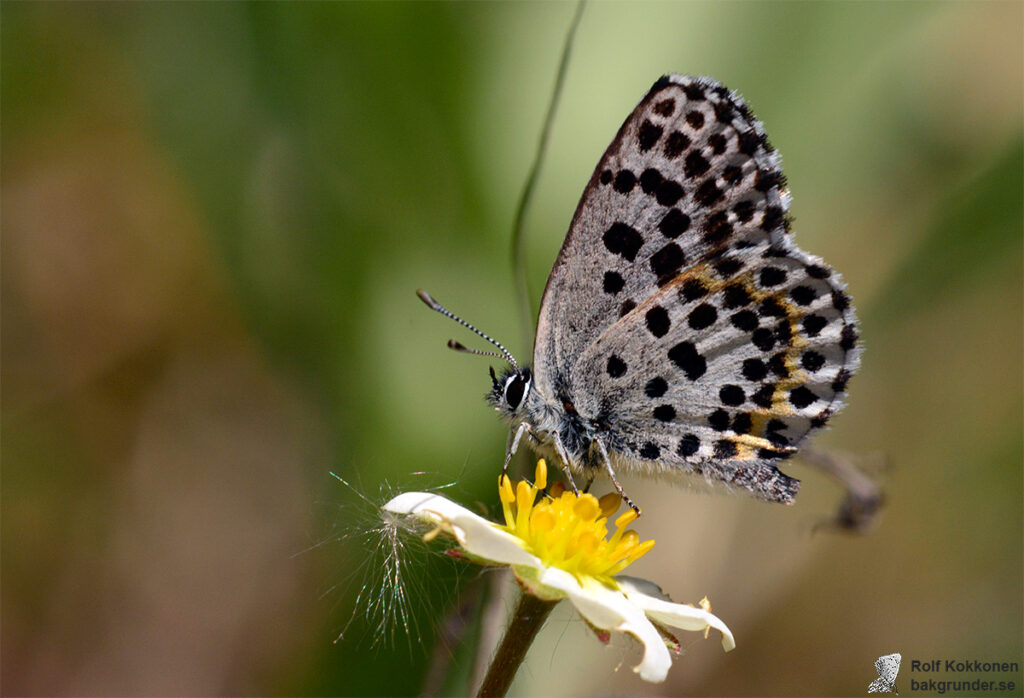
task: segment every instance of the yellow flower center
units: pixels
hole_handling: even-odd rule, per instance
[[[559,568],[580,578],[588,575],[610,583],[610,578],[647,553],[655,544],[655,540],[641,542],[637,533],[626,529],[638,516],[631,508],[615,520],[615,531],[608,537],[607,520],[620,507],[621,497],[613,492],[599,499],[588,493],[577,496],[556,482],[549,494],[537,501],[537,495],[547,486],[547,468],[543,458],[537,464],[534,484],[522,480],[514,487],[506,475],[499,477],[499,492],[506,524],[502,528],[522,540],[524,547],[548,566]]]

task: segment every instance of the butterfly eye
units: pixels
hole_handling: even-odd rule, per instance
[[[507,381],[505,386],[504,397],[506,402],[511,409],[516,410],[520,404],[527,389],[528,383],[528,375],[524,378],[521,374],[517,374],[510,377]]]

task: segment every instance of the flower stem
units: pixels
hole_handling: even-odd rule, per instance
[[[497,698],[505,696],[531,644],[557,601],[546,601],[521,590],[518,603],[507,630],[477,694],[479,698]]]

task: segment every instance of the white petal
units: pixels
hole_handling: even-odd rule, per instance
[[[589,623],[599,629],[630,633],[639,640],[643,648],[642,661],[633,669],[645,680],[651,682],[663,682],[671,665],[671,656],[661,636],[640,607],[633,603],[620,591],[606,587],[593,580],[584,587],[570,574],[556,568],[548,568],[543,573],[541,582],[547,586],[556,588],[566,593],[575,607]]]
[[[657,586],[646,580],[619,575],[616,579],[628,599],[644,610],[647,616],[660,624],[690,631],[704,630],[708,625],[722,632],[722,646],[725,651],[730,651],[735,648],[735,642],[732,634],[724,622],[711,613],[702,609],[670,601]]]
[[[536,567],[542,566],[540,560],[523,549],[518,538],[496,527],[493,523],[456,503],[438,495],[420,492],[406,492],[395,497],[384,505],[383,509],[396,514],[411,515],[441,527],[453,535],[464,550],[474,556],[496,563]]]

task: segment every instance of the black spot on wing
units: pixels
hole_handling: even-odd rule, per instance
[[[623,169],[616,174],[614,182],[614,189],[621,194],[626,194],[633,190],[636,183],[636,176],[629,170]]]
[[[667,311],[662,307],[657,305],[648,310],[645,316],[645,320],[648,331],[655,337],[658,338],[665,336],[668,332],[671,324]]]
[[[663,131],[662,127],[654,124],[649,120],[644,120],[640,127],[638,135],[638,145],[641,151],[645,152],[651,149],[661,137]]]
[[[700,446],[700,441],[698,437],[692,433],[690,434],[686,434],[680,441],[677,448],[677,453],[684,458],[696,454]]]
[[[668,384],[663,377],[657,377],[648,381],[645,387],[645,393],[648,397],[653,398],[663,397],[668,389]]]
[[[684,372],[689,380],[695,381],[705,374],[707,367],[707,361],[697,350],[694,344],[690,342],[684,341],[676,345],[669,350],[668,355],[669,359]]]
[[[663,285],[678,275],[685,261],[682,249],[674,242],[669,242],[650,257],[650,268],[658,278],[658,286]]]
[[[674,181],[670,180],[664,180],[658,186],[655,192],[656,199],[661,206],[673,206],[683,197],[684,191],[681,185]]]
[[[627,371],[627,365],[619,356],[613,355],[607,360],[606,371],[609,376],[613,378],[621,378]]]
[[[624,280],[618,272],[611,270],[605,272],[603,282],[603,290],[607,293],[614,295],[620,292],[624,286]]]
[[[700,330],[705,329],[713,324],[717,318],[717,312],[713,306],[707,303],[702,303],[689,313],[688,318],[688,323],[691,328],[695,330]]]
[[[676,158],[684,152],[690,147],[691,143],[690,139],[684,133],[677,131],[673,131],[666,140],[664,151],[666,157],[671,160]]]
[[[723,409],[717,409],[708,416],[708,424],[716,431],[726,431],[729,427],[729,414]]]
[[[642,235],[635,229],[621,222],[616,222],[604,233],[603,240],[605,246],[608,251],[618,255],[631,262],[635,261],[637,254],[644,243]]]
[[[735,443],[726,439],[721,439],[716,442],[714,448],[714,457],[721,459],[728,459],[736,456],[737,452],[737,447]]]
[[[809,337],[817,337],[821,331],[828,323],[827,319],[817,314],[810,314],[805,316],[802,322],[805,334]]]
[[[659,186],[663,181],[663,177],[657,169],[652,168],[648,168],[641,174],[640,181],[641,189],[648,195],[654,194]]]
[[[676,208],[672,208],[661,220],[658,227],[662,234],[667,238],[674,239],[686,231],[690,226],[691,221],[689,217]]]
[[[698,152],[690,152],[685,159],[684,173],[689,179],[706,173],[710,167],[708,161]]]
[[[657,460],[660,456],[660,448],[652,442],[646,442],[639,453],[642,458],[648,460]]]
[[[669,98],[658,102],[654,107],[654,111],[661,116],[668,117],[674,113],[675,107],[675,101]]]
[[[673,421],[676,415],[675,409],[671,405],[663,404],[655,408],[652,415],[659,421],[667,423]]]
[[[819,399],[817,395],[805,386],[800,386],[790,391],[789,399],[792,404],[800,410],[807,407]]]
[[[708,289],[704,283],[698,279],[690,279],[685,282],[680,290],[680,295],[684,302],[690,302],[702,298],[708,294]]]
[[[745,332],[752,332],[758,328],[759,322],[758,317],[753,311],[747,310],[743,310],[733,314],[730,318],[730,321],[734,327]]]
[[[719,397],[722,403],[729,406],[737,406],[742,405],[746,398],[744,391],[739,386],[730,384],[722,387],[719,391]]]

